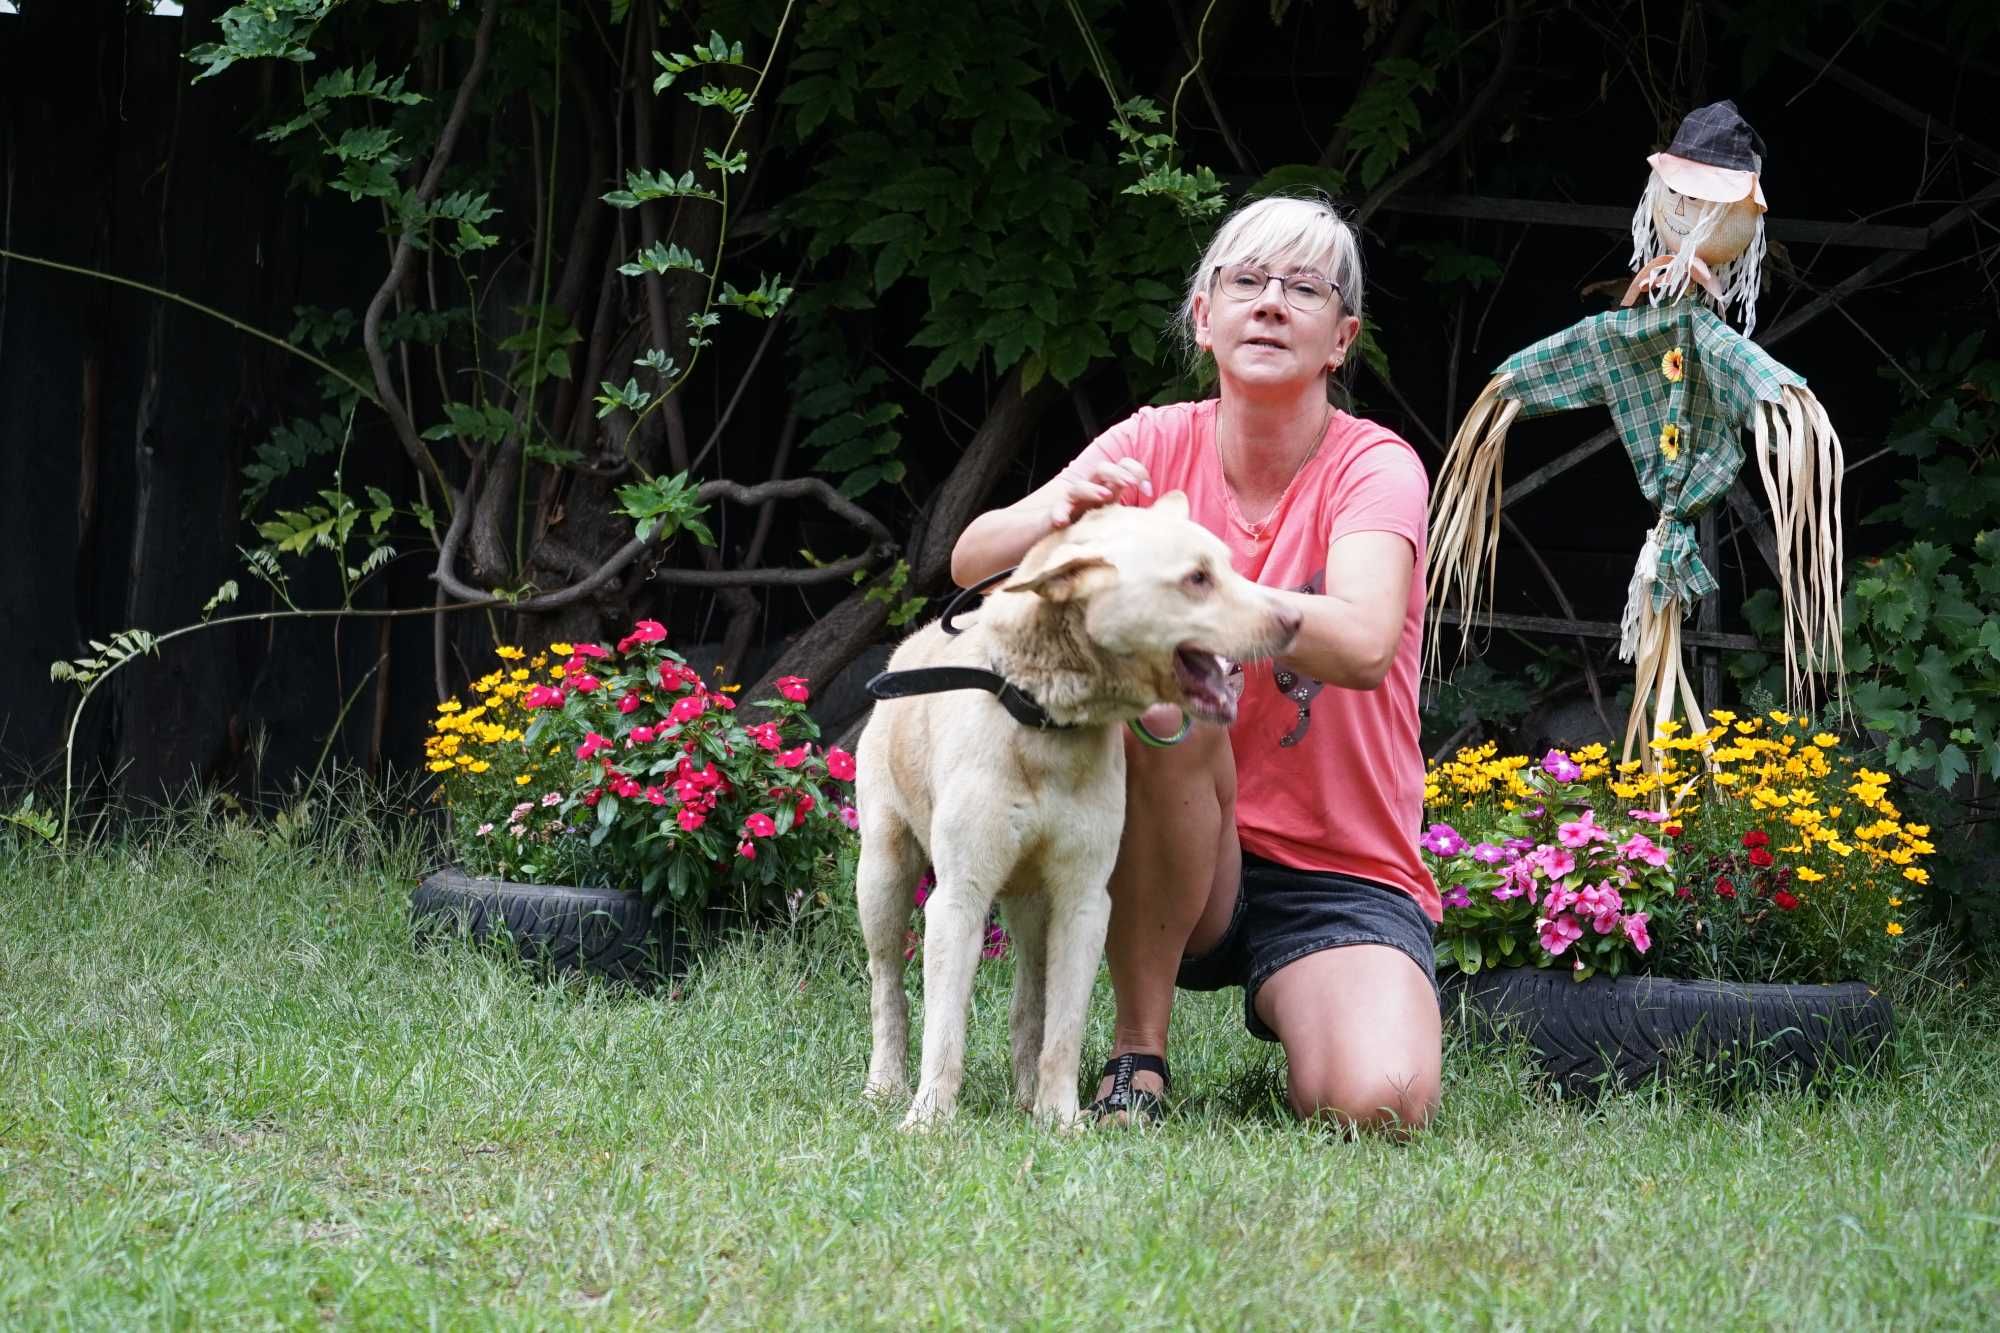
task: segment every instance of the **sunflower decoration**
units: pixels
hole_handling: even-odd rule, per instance
[[[1641,546],[1621,620],[1620,657],[1637,663],[1634,699],[1624,741],[1624,759],[1652,760],[1642,743],[1673,715],[1677,701],[1695,731],[1706,729],[1681,657],[1680,622],[1696,602],[1719,587],[1699,556],[1694,520],[1729,491],[1748,456],[1754,456],[1776,530],[1787,692],[1793,707],[1810,707],[1819,672],[1841,672],[1842,537],[1839,516],[1843,455],[1836,432],[1803,378],[1752,342],[1764,251],[1763,141],[1727,100],[1696,109],[1682,121],[1668,149],[1647,158],[1651,171],[1632,223],[1634,276],[1619,309],[1590,317],[1505,359],[1472,406],[1453,440],[1435,492],[1425,577],[1435,606],[1455,596],[1466,613],[1491,603],[1506,438],[1515,421],[1583,407],[1607,407],[1656,520]],[[1469,645],[1473,616],[1461,617],[1461,652]],[[1430,661],[1437,662],[1438,619],[1432,618]]]

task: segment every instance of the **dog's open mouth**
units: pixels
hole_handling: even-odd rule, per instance
[[[1219,656],[1190,644],[1183,644],[1176,651],[1174,657],[1175,676],[1184,694],[1186,706],[1195,716],[1205,721],[1227,725],[1234,721],[1237,710],[1237,694],[1229,686],[1225,663]]]

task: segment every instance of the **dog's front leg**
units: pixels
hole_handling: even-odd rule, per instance
[[[907,1090],[908,1003],[903,984],[905,938],[923,858],[910,831],[889,813],[874,813],[887,802],[877,799],[863,819],[863,835],[856,879],[857,907],[865,943],[871,984],[871,1055],[864,1096],[880,1099],[900,1098]]]
[[[994,893],[963,868],[938,867],[939,883],[925,904],[924,961],[924,1013],[920,1082],[903,1128],[916,1129],[951,1116],[963,1079],[965,1039],[973,978]]]
[[[1097,874],[1089,867],[1073,882],[1049,886],[1050,906],[1047,926],[1046,1003],[1034,1112],[1037,1118],[1067,1128],[1077,1122],[1079,1110],[1078,1082],[1081,1042],[1089,1001],[1104,948],[1111,906],[1107,885],[1109,860]]]
[[[1023,1111],[1034,1110],[1045,1021],[1047,896],[1036,888],[1004,898],[1004,918],[1011,940],[1014,969],[1014,982],[1010,1026],[1012,1062],[1016,1103]]]

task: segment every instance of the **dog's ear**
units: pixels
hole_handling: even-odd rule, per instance
[[[1116,581],[1116,567],[1102,556],[1085,554],[1076,556],[1007,583],[1000,591],[1034,593],[1051,602],[1066,602],[1084,597]]]
[[[1187,519],[1189,515],[1189,503],[1184,491],[1174,490],[1158,497],[1151,507],[1154,511],[1163,513],[1181,519]]]

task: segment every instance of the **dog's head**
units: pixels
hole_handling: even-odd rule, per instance
[[[1160,497],[1149,509],[1110,505],[1037,542],[1002,591],[1031,595],[1068,608],[1092,646],[1116,664],[1119,683],[1140,708],[1159,702],[1174,703],[1204,721],[1228,724],[1235,719],[1238,692],[1229,682],[1227,661],[1269,658],[1289,647],[1299,628],[1300,616],[1233,570],[1228,549],[1221,540],[1189,519],[1185,495],[1177,491]]]

